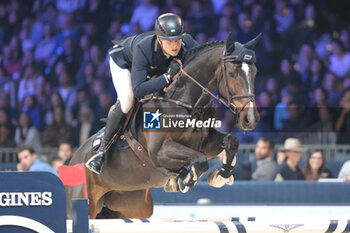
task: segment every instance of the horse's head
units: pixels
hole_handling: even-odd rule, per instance
[[[257,43],[260,38],[261,34],[260,34],[255,38],[245,44],[236,43],[230,33],[225,42],[223,57],[222,72],[219,83],[219,93],[226,99],[231,111],[237,115],[239,126],[244,130],[251,130],[255,128],[255,126],[259,120],[259,114],[256,107],[254,93],[254,88],[255,76],[257,72],[257,69],[254,63],[255,61],[255,53],[252,49]]]

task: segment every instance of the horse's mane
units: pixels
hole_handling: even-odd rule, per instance
[[[184,64],[188,63],[189,61],[194,60],[192,59],[196,56],[202,55],[201,54],[208,49],[219,45],[223,45],[224,43],[224,41],[210,41],[192,48],[193,49],[188,50],[184,55]]]

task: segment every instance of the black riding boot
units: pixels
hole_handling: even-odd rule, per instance
[[[86,163],[86,167],[90,170],[98,174],[102,173],[102,169],[103,163],[105,159],[105,148],[108,143],[116,132],[122,127],[122,123],[126,114],[122,113],[121,106],[119,100],[115,103],[115,107],[110,113],[108,116],[106,126],[100,147],[98,149],[95,155],[89,159]]]

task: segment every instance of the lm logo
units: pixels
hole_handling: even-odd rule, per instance
[[[160,129],[161,127],[161,122],[160,117],[162,113],[159,113],[159,109],[155,112],[144,112],[143,117],[143,123],[144,129]]]

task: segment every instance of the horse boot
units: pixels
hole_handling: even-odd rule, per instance
[[[103,164],[105,159],[106,149],[105,151],[106,146],[112,138],[116,132],[117,133],[120,130],[122,123],[126,115],[121,109],[121,106],[119,100],[115,103],[115,108],[112,110],[108,116],[105,131],[102,140],[101,144],[93,157],[90,158],[86,163],[86,167],[93,172],[99,175],[102,171]]]

